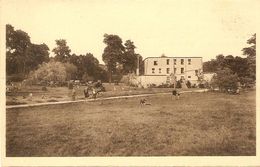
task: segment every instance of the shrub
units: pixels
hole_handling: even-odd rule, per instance
[[[73,89],[73,84],[74,83],[70,82],[68,84],[68,89]]]
[[[43,86],[42,89],[42,91],[47,91],[47,87]]]
[[[199,86],[197,87],[201,88],[205,88],[205,85],[201,83],[197,85]]]
[[[181,88],[181,80],[178,80],[176,83],[176,88]]]
[[[14,75],[7,76],[7,82],[20,82],[24,80],[24,75],[22,74],[12,74]]]
[[[191,84],[190,81],[186,81],[188,82],[186,84],[188,88],[191,88]]]
[[[213,77],[213,81],[212,84],[218,86],[220,89],[221,90],[227,91],[229,89],[237,89],[237,86],[238,78],[237,74],[234,74],[233,71],[228,68],[224,68],[224,69],[218,71],[216,76]]]

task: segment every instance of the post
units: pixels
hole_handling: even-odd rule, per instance
[[[139,76],[139,55],[137,53],[137,64],[136,75]]]

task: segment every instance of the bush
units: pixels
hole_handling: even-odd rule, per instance
[[[233,71],[228,68],[223,69],[218,71],[216,76],[213,77],[213,81],[212,84],[218,86],[220,90],[228,91],[226,90],[230,89],[235,89],[233,90],[237,89],[237,86],[238,78],[237,74],[234,74]]]
[[[70,82],[68,84],[68,89],[73,89],[73,84],[74,83]]]
[[[171,85],[167,84],[162,83],[162,84],[157,86],[157,88],[169,88],[169,86]]]
[[[205,88],[205,85],[201,83],[197,85],[199,86],[197,87],[201,88]]]
[[[42,89],[42,91],[47,91],[47,87],[43,86]]]
[[[12,74],[14,75],[7,76],[7,82],[20,82],[24,80],[24,75],[22,74]]]
[[[191,88],[191,84],[190,81],[186,81],[188,82],[186,84],[188,88]]]
[[[181,80],[178,80],[176,83],[176,88],[181,88]]]

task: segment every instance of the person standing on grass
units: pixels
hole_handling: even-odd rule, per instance
[[[84,88],[84,92],[85,98],[88,98],[89,96],[89,84],[86,84],[88,85]]]
[[[172,98],[174,95],[176,100],[177,99],[178,101],[180,94],[175,88],[172,92]]]
[[[76,91],[74,87],[73,86],[72,93],[72,101],[75,101],[76,99]]]

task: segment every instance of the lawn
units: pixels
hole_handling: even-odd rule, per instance
[[[8,92],[6,98],[6,104],[9,105],[30,104],[41,103],[49,102],[66,101],[73,99],[71,98],[72,90],[70,90],[66,87],[47,87],[47,91],[43,91],[41,86],[37,86],[33,85],[35,86],[28,86],[24,88],[23,88],[17,92]],[[172,91],[173,88],[151,88],[145,89],[133,87],[128,86],[122,83],[118,85],[117,85],[105,83],[103,84],[107,92],[103,92],[97,95],[98,98],[103,97],[124,96],[129,95],[143,94],[152,93],[157,93],[168,92]],[[85,87],[86,86],[78,86],[80,87],[76,87],[76,100],[78,100],[85,99],[83,91]],[[29,99],[29,93],[33,93],[33,97]],[[188,90],[193,90],[198,88],[192,88],[194,89],[190,89]],[[43,97],[44,94],[44,99]]]
[[[6,150],[7,156],[164,156],[196,155],[200,156],[213,155],[256,155],[256,130],[255,91],[249,91],[247,92],[242,92],[241,95],[231,95],[220,93],[207,92],[205,93],[188,93],[182,94],[179,100],[171,100],[170,95],[157,95],[148,97],[148,102],[152,104],[140,107],[139,102],[140,98],[129,98],[70,104],[55,105],[15,109],[7,109],[6,136]]]

